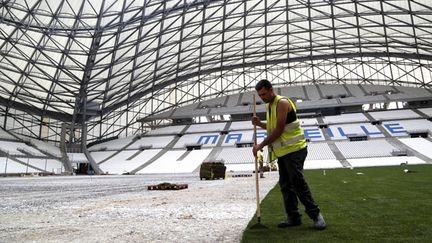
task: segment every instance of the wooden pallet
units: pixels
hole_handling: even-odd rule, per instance
[[[188,184],[179,184],[165,183],[161,183],[157,185],[150,185],[146,188],[149,190],[177,190],[186,189],[188,188]]]
[[[233,175],[231,176],[233,177],[252,177],[252,174],[235,174]]]

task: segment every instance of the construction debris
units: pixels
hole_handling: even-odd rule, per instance
[[[219,161],[214,161],[216,162],[203,162],[200,167],[200,180],[204,179],[208,180],[221,179],[225,179],[226,169],[226,167],[223,162]]]
[[[165,182],[157,185],[150,185],[147,187],[149,191],[150,190],[177,190],[186,189],[188,188],[188,184],[174,184]]]
[[[252,177],[252,174],[233,174],[232,177]]]

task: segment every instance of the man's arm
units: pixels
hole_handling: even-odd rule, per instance
[[[270,144],[280,137],[283,132],[285,128],[286,118],[288,113],[292,111],[292,108],[289,101],[285,99],[281,99],[277,105],[277,115],[276,128],[269,134],[267,136],[264,140],[253,149],[254,154],[256,157],[256,152],[269,144]]]

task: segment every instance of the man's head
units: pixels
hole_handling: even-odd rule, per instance
[[[255,88],[260,98],[266,103],[268,103],[272,101],[276,95],[275,95],[273,90],[272,85],[268,80],[264,79],[262,80],[261,80],[256,84]]]

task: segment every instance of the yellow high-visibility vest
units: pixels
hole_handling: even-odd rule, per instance
[[[283,132],[280,137],[268,146],[269,154],[269,161],[272,161],[289,153],[295,152],[300,150],[306,147],[307,145],[303,130],[300,125],[298,118],[296,120],[290,123],[286,124]],[[270,104],[266,104],[267,133],[268,135],[276,128],[277,120],[277,106],[278,102],[282,99],[287,99],[292,107],[293,111],[296,112],[296,107],[292,101],[288,98],[277,95],[272,103],[270,108]]]
[[[264,159],[263,158],[263,154],[260,150],[258,151],[257,152],[257,160],[260,166],[263,166]]]

